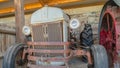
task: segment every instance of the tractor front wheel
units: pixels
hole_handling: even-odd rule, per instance
[[[17,44],[15,45],[14,45],[7,49],[7,50],[3,58],[3,63],[2,68],[26,68],[25,60],[24,62],[22,59],[22,58],[24,47],[26,45],[22,44]]]
[[[93,68],[109,68],[108,62],[108,58],[107,53],[105,49],[102,45],[93,45],[91,48],[92,53],[91,51],[93,59]]]

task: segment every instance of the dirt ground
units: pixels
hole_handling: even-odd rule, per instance
[[[73,60],[72,61],[70,67],[71,68],[87,68],[87,64],[80,61],[75,61],[79,59],[75,59]],[[2,68],[2,58],[0,58],[0,68]]]
[[[0,58],[0,68],[2,68],[2,58]]]
[[[87,63],[83,62],[80,57],[75,57],[71,58],[71,59],[69,63],[70,64],[70,68],[88,68],[87,65]]]

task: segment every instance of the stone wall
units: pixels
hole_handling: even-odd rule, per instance
[[[98,29],[99,21],[100,13],[102,9],[103,5],[98,5],[98,6],[84,7],[80,8],[76,8],[68,9],[64,10],[66,13],[70,15],[71,19],[76,18],[78,19],[81,25],[77,30],[79,32],[81,32],[83,30],[85,22],[86,23],[87,23],[91,24],[93,31],[94,36],[93,34],[94,40],[95,41],[93,42],[98,43]]]

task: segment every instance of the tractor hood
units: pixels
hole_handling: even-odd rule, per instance
[[[50,7],[46,6],[42,8],[33,13],[31,17],[31,24],[41,23],[45,23],[55,21],[64,20],[68,22],[69,21],[69,17],[64,13],[62,9],[54,7]]]

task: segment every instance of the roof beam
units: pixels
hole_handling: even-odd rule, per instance
[[[55,5],[68,3],[75,2],[81,2],[86,0],[52,0],[52,1],[47,4],[50,5]]]
[[[43,7],[45,4],[43,0],[39,0],[40,3]]]
[[[30,10],[37,9],[43,7],[43,6],[46,2],[43,1],[44,4],[42,4],[39,2],[27,4],[24,6],[24,10]],[[60,1],[56,0],[51,0],[51,2],[47,2],[47,4],[51,6],[55,6],[57,3],[57,5],[62,4],[66,4],[66,3],[81,1],[79,0],[63,0],[65,1],[61,0]],[[82,7],[93,6],[98,5],[102,5],[107,1],[102,1],[104,2],[99,2],[87,4],[83,4],[75,6],[63,7],[63,9],[71,8]],[[0,16],[2,16],[2,15],[11,13],[15,12],[15,9],[12,7],[7,7],[9,8],[0,9]],[[82,1],[84,0],[80,0]],[[70,2],[68,2],[68,1],[69,1]]]
[[[42,3],[37,2],[39,3],[36,3],[26,4],[24,8],[26,10],[38,8],[43,7],[41,6],[45,5],[46,1],[45,3],[43,0],[38,0]],[[79,0],[59,0],[61,1],[55,0],[51,0],[51,2],[47,2],[49,3],[46,5],[54,6],[56,4],[63,4],[71,2],[81,1]],[[15,9],[12,7],[7,7],[9,8],[0,9],[0,14],[4,14],[8,13],[15,12]],[[56,1],[56,2],[55,3],[55,1]]]
[[[43,6],[39,3],[32,3],[30,4],[26,4],[24,8],[24,10],[28,10],[38,8],[42,7]],[[0,14],[3,14],[15,12],[15,9],[12,7],[7,7],[9,8],[0,9]]]
[[[7,0],[0,0],[0,2],[5,2],[9,0]]]

